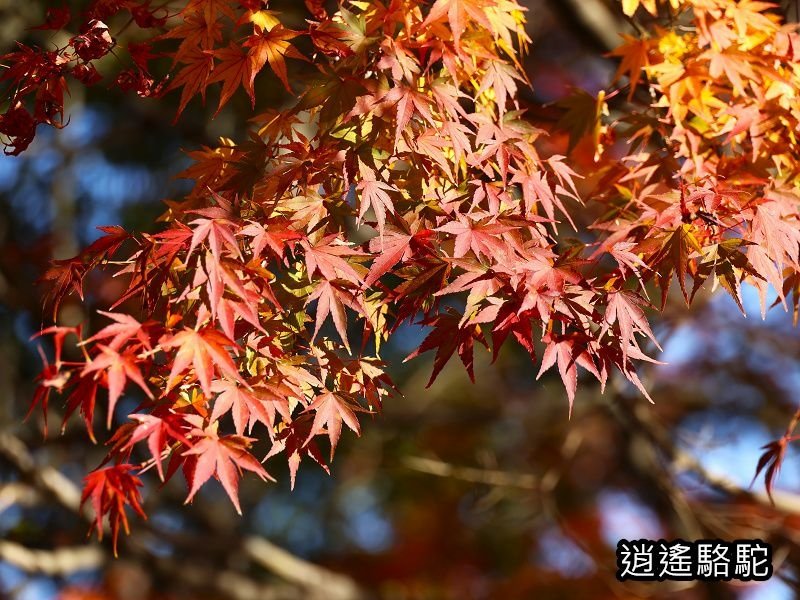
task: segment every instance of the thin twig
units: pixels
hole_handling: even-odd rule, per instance
[[[772,495],[773,503],[765,492],[759,492],[745,488],[724,476],[713,472],[704,467],[696,457],[674,444],[663,429],[653,420],[648,407],[641,406],[633,408],[631,416],[637,424],[670,460],[675,470],[694,473],[709,486],[719,491],[735,496],[744,497],[765,506],[771,507],[782,512],[792,514],[800,514],[800,495],[794,493],[782,491],[773,491]]]
[[[442,461],[420,457],[408,457],[403,460],[405,466],[413,470],[441,477],[448,477],[474,483],[478,483],[492,486],[517,488],[529,490],[540,490],[542,486],[539,478],[529,474],[460,466],[453,465]]]

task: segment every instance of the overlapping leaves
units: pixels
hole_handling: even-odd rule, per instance
[[[191,0],[175,18],[162,22],[135,2],[119,3],[149,26],[162,29],[152,43],[173,57],[173,76],[166,85],[149,71],[148,49],[130,48],[134,66],[120,77],[120,86],[147,95],[179,90],[179,111],[217,84],[220,109],[241,89],[257,107],[254,79],[267,66],[298,99],[287,108],[260,114],[250,141],[192,152],[195,189],[183,202],[171,202],[165,231],[133,237],[115,230],[77,258],[61,262],[49,273],[55,305],[81,288],[87,271],[106,264],[130,282],[120,301],[140,300],[141,314],[103,313],[113,322],[80,344],[85,360],[72,363],[60,359],[66,330],[52,329],[59,353],[44,370],[36,400],[45,405],[51,390],[66,394],[68,412],[79,410],[91,425],[98,389],[107,389],[108,423],[121,396],[140,389],[141,404],[112,437],[113,470],[95,471],[87,487],[99,516],[109,515],[114,533],[126,525],[124,507],[139,507],[135,466],[154,467],[164,479],[182,470],[189,484],[189,501],[210,478],[219,480],[238,510],[238,481],[244,470],[269,479],[258,457],[286,456],[293,481],[303,457],[325,466],[320,440],[334,451],[344,429],[360,432],[359,416],[377,411],[393,388],[378,355],[382,342],[410,321],[431,328],[414,355],[435,353],[432,381],[456,353],[472,376],[476,348],[489,347],[494,356],[512,339],[540,364],[539,375],[554,368],[564,383],[571,407],[578,393],[579,367],[604,385],[616,371],[647,395],[635,369],[657,345],[646,316],[658,287],[664,308],[674,279],[688,303],[709,279],[739,300],[739,285],[750,279],[765,296],[767,283],[785,300],[786,284],[798,278],[797,146],[786,131],[798,123],[796,36],[760,3],[727,0],[623,2],[623,10],[695,19],[694,28],[658,29],[647,39],[626,38],[616,55],[630,93],[579,97],[561,104],[572,139],[558,155],[544,142],[548,125],[528,122],[516,91],[527,80],[519,70],[518,50],[526,45],[523,9],[513,0],[341,1],[335,14],[312,2],[308,30],[289,30],[270,9],[230,0]],[[15,92],[0,129],[13,153],[29,143],[36,121],[59,124],[60,111],[34,118],[24,105],[44,93],[51,104],[63,90],[63,74],[90,66],[103,53],[111,34],[96,23],[54,55],[23,47],[15,57],[34,66],[3,73]],[[630,155],[602,151],[617,135],[630,141]],[[606,113],[613,96],[627,112],[613,123]],[[287,57],[311,74],[294,82],[287,68]],[[589,169],[577,154],[586,136],[592,147]],[[304,58],[293,42],[306,35],[314,53]],[[637,102],[639,89],[648,88],[647,102]],[[582,241],[569,238],[568,229],[578,230]]]

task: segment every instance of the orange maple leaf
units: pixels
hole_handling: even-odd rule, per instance
[[[269,31],[253,37],[248,40],[245,45],[250,48],[248,53],[249,65],[249,79],[248,84],[251,88],[256,75],[263,69],[264,65],[268,62],[273,71],[284,85],[287,91],[292,92],[289,84],[285,59],[287,57],[304,60],[306,58],[288,41],[298,36],[299,32],[287,29],[279,24]]]

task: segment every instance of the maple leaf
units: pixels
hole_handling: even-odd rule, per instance
[[[164,475],[162,463],[162,457],[165,451],[173,442],[180,442],[191,448],[191,444],[184,434],[184,421],[180,415],[171,411],[165,411],[162,415],[148,414],[132,414],[128,417],[138,423],[132,431],[125,447],[130,449],[137,443],[146,439],[149,450],[156,466],[160,479],[164,482]]]
[[[185,65],[176,75],[167,89],[167,92],[183,87],[175,120],[177,120],[182,113],[190,100],[199,93],[204,103],[206,90],[214,65],[213,55],[196,48],[184,57]]]
[[[82,301],[83,299],[83,281],[88,270],[87,266],[79,256],[70,259],[54,260],[51,267],[42,275],[40,282],[49,282],[51,287],[44,302],[51,306],[54,320],[64,298],[71,292],[75,292]]]
[[[221,62],[214,66],[213,72],[208,82],[210,84],[223,82],[216,114],[218,114],[231,98],[239,87],[243,88],[250,98],[251,106],[255,107],[255,94],[253,84],[253,80],[250,76],[250,60],[248,54],[238,45],[232,42],[228,47],[215,50],[212,55]]]
[[[772,32],[776,30],[775,18],[766,11],[777,8],[777,4],[773,2],[769,2],[758,0],[741,0],[738,2],[726,7],[727,16],[732,20],[739,35],[745,36],[753,30],[764,32]]]
[[[545,338],[546,346],[542,358],[540,369],[537,375],[537,381],[548,369],[557,364],[560,377],[567,392],[569,403],[569,415],[571,416],[577,385],[577,366],[580,365],[593,374],[600,380],[601,376],[591,357],[586,350],[585,340],[573,335],[559,337],[554,336]]]
[[[214,23],[223,15],[232,20],[236,19],[236,14],[227,0],[189,0],[181,11],[185,15],[195,13],[201,14],[203,19],[206,23]]]
[[[34,380],[37,384],[31,404],[25,418],[26,420],[30,417],[37,406],[41,404],[44,420],[44,433],[47,434],[47,413],[50,394],[53,389],[59,392],[63,391],[69,382],[71,375],[69,372],[63,372],[60,368],[60,364],[53,365],[49,363],[43,350],[39,346],[38,350],[43,364],[43,368]]]
[[[509,335],[513,334],[515,338],[529,354],[532,360],[536,360],[531,321],[533,315],[532,311],[520,311],[520,306],[515,302],[505,302],[498,310],[494,320],[494,326],[492,330],[492,349],[493,355],[492,362],[496,361],[501,347]]]
[[[340,395],[329,391],[318,395],[308,407],[305,412],[315,411],[314,420],[307,438],[306,442],[321,432],[327,432],[331,446],[330,460],[333,460],[334,453],[340,437],[343,422],[358,435],[360,435],[360,426],[354,411],[362,409]]]
[[[237,338],[234,332],[234,320],[238,318],[245,321],[261,333],[267,333],[260,320],[259,307],[262,299],[266,299],[279,311],[284,309],[275,296],[268,282],[261,281],[262,286],[258,292],[250,287],[246,289],[242,288],[243,294],[240,294],[244,301],[237,301],[227,298],[223,299],[217,309],[217,317],[225,332],[231,339]],[[230,281],[227,275],[225,278],[231,288]]]
[[[250,236],[252,239],[250,248],[254,257],[263,257],[263,252],[265,248],[269,247],[278,259],[284,259],[285,264],[289,264],[284,256],[286,248],[291,248],[293,242],[303,239],[303,235],[290,229],[290,221],[271,221],[268,225],[253,221],[239,231],[239,235]]]
[[[290,420],[287,396],[291,394],[291,390],[283,386],[264,385],[247,388],[239,384],[225,380],[213,381],[212,390],[217,394],[210,420],[217,421],[225,414],[231,411],[237,435],[242,435],[246,428],[252,429],[255,422],[262,422],[271,431],[275,424],[276,408],[286,420]]]
[[[91,257],[94,262],[104,258],[112,257],[128,239],[132,237],[124,228],[117,226],[99,226],[97,229],[105,234],[94,241],[83,251],[83,255]]]
[[[187,255],[187,261],[197,246],[204,241],[207,241],[210,250],[217,263],[222,259],[222,249],[223,245],[229,250],[232,255],[241,258],[240,250],[235,237],[235,233],[233,223],[227,219],[218,217],[207,218],[203,217],[193,220],[190,224],[194,226],[191,242]]]
[[[216,19],[209,20],[196,12],[184,11],[182,20],[164,34],[158,37],[154,41],[173,39],[181,40],[177,50],[171,54],[173,61],[173,66],[180,63],[191,64],[197,63],[203,57],[212,59],[212,52],[217,42],[222,39],[222,23]],[[213,68],[213,59],[210,64]]]
[[[756,72],[750,65],[747,59],[747,55],[734,52],[730,50],[719,52],[720,51],[709,50],[706,56],[709,60],[709,75],[717,81],[723,73],[733,86],[733,93],[743,95],[745,92],[745,81],[749,82],[754,81],[758,82],[760,79]]]
[[[604,250],[608,252],[615,260],[618,264],[622,276],[626,277],[628,269],[638,278],[641,284],[640,268],[648,268],[644,262],[638,255],[631,251],[636,246],[636,242],[618,242],[609,247],[604,247],[597,251],[598,253]],[[596,258],[597,254],[591,258]]]
[[[703,258],[693,275],[694,281],[690,299],[693,299],[697,291],[709,276],[713,273],[715,277],[714,283],[722,286],[735,301],[740,311],[745,314],[740,292],[741,278],[747,275],[757,279],[763,279],[759,272],[754,269],[748,260],[748,256],[741,251],[748,243],[741,239],[731,238],[713,245],[704,249]]]
[[[285,28],[281,25],[277,25],[271,30],[250,38],[244,45],[249,48],[248,54],[249,64],[248,86],[252,88],[255,77],[268,62],[273,71],[283,84],[287,91],[291,93],[291,88],[289,84],[285,59],[287,57],[298,59],[306,59],[289,41],[297,37],[299,33]]]
[[[61,358],[62,356],[64,342],[67,336],[74,335],[79,341],[81,338],[81,327],[50,326],[39,331],[30,338],[32,340],[48,335],[52,335],[55,357],[55,363],[60,366],[62,362]]]
[[[453,180],[454,176],[447,153],[452,149],[457,155],[459,160],[464,153],[464,146],[460,143],[462,139],[458,139],[454,145],[451,140],[446,139],[440,132],[428,127],[421,135],[417,136],[414,142],[415,152],[421,156],[427,157],[440,166],[449,179]],[[451,123],[448,129],[453,127]]]
[[[138,385],[150,399],[155,398],[145,382],[138,365],[139,360],[133,352],[129,351],[121,353],[110,347],[97,343],[97,348],[102,352],[86,364],[82,372],[82,376],[95,372],[105,372],[108,389],[109,399],[107,422],[107,427],[110,428],[116,403],[123,392],[129,379]]]
[[[371,206],[376,216],[379,234],[382,237],[384,233],[387,211],[391,213],[394,212],[394,204],[388,192],[396,192],[395,187],[376,179],[375,172],[370,168],[362,163],[358,163],[362,178],[357,187],[361,194],[360,201],[359,220],[363,220],[366,213]]]
[[[758,477],[761,472],[765,469],[764,474],[765,488],[771,503],[774,505],[774,500],[772,494],[773,486],[784,460],[789,443],[796,438],[789,435],[785,435],[778,440],[773,441],[761,447],[765,451],[759,459],[754,476],[750,485],[752,485]]]
[[[632,100],[643,74],[650,63],[649,58],[650,52],[656,47],[654,41],[650,39],[642,39],[626,34],[621,34],[624,43],[612,51],[609,55],[621,58],[618,68],[613,81],[618,82],[622,76],[628,75],[630,89],[628,99]]]
[[[486,14],[486,8],[493,5],[493,0],[436,0],[429,12],[422,26],[427,27],[438,21],[447,20],[451,30],[456,48],[460,48],[461,38],[466,30],[470,20],[475,21],[487,30],[492,30],[492,25]]]
[[[661,309],[665,307],[672,276],[675,272],[684,299],[688,305],[690,301],[686,286],[686,280],[689,258],[693,250],[702,253],[702,248],[692,232],[691,225],[684,224],[679,227],[669,234],[659,239],[660,249],[650,257],[648,263],[650,267],[657,276],[659,284],[662,290],[662,298]]]
[[[100,20],[94,19],[85,24],[81,29],[81,34],[73,37],[71,40],[71,44],[76,53],[85,62],[101,58],[109,52],[115,43],[109,32],[108,26]]]
[[[381,59],[378,63],[378,68],[390,70],[395,81],[399,82],[405,79],[408,83],[413,83],[415,75],[418,75],[420,71],[419,64],[412,54],[402,41],[386,38],[382,44],[382,55]]]
[[[783,219],[780,210],[777,196],[776,201],[763,204],[757,207],[752,223],[752,232],[751,241],[761,245],[782,269],[785,264],[796,265],[800,264],[800,230],[797,226]]]
[[[647,301],[633,292],[624,290],[609,293],[605,314],[605,320],[609,327],[617,323],[622,346],[623,358],[627,359],[628,350],[629,346],[636,346],[635,334],[640,333],[651,339],[657,347],[661,349],[650,327],[645,314],[641,307],[650,305]]]
[[[97,443],[93,431],[93,420],[98,384],[93,377],[79,377],[78,382],[67,397],[65,403],[64,416],[62,422],[62,433],[66,428],[67,420],[79,408],[84,420],[87,432],[92,442]]]
[[[252,471],[263,480],[275,481],[264,469],[259,462],[248,450],[254,439],[235,435],[219,436],[217,432],[217,424],[215,423],[204,429],[195,429],[191,432],[193,437],[193,446],[183,454],[188,457],[195,457],[188,478],[191,486],[186,501],[191,502],[200,487],[213,476],[219,480],[234,506],[238,514],[242,514],[238,496],[238,485],[242,470]]]
[[[421,321],[423,325],[433,326],[433,330],[423,341],[419,348],[405,358],[404,362],[412,359],[429,350],[436,350],[433,371],[426,387],[430,387],[453,354],[457,352],[465,367],[470,378],[474,383],[474,363],[473,352],[474,342],[477,341],[488,347],[478,325],[474,324],[460,325],[461,319],[459,315],[450,309],[446,312]]]
[[[572,219],[560,198],[547,182],[544,174],[540,172],[533,172],[517,171],[513,176],[512,181],[521,184],[526,210],[530,211],[533,210],[537,203],[541,204],[547,216],[551,221],[555,221],[555,209],[557,208],[568,220],[574,229],[577,229]]]
[[[52,261],[52,265],[43,275],[39,281],[50,283],[51,289],[48,293],[46,303],[52,306],[54,318],[64,298],[71,292],[75,292],[82,301],[83,299],[83,281],[91,265],[95,265],[108,256],[113,254],[129,236],[122,228],[112,227],[101,227],[107,234],[94,242],[82,253],[72,258]]]
[[[411,121],[415,114],[420,114],[431,126],[435,126],[435,121],[431,112],[431,102],[429,98],[410,87],[398,85],[387,92],[381,99],[381,104],[390,105],[394,105],[396,112],[396,123],[394,144],[396,149],[404,131]]]
[[[139,477],[134,474],[136,467],[128,464],[119,464],[109,467],[95,470],[84,479],[84,486],[81,498],[81,507],[89,498],[95,514],[94,520],[98,538],[102,540],[103,534],[103,522],[104,516],[108,516],[112,537],[115,557],[117,553],[117,543],[121,524],[126,533],[129,533],[129,525],[125,509],[129,505],[140,517],[147,518],[141,505],[141,496],[138,488],[143,485]]]
[[[750,244],[747,249],[747,259],[750,266],[759,275],[756,277],[752,277],[750,283],[758,289],[762,318],[765,318],[766,314],[767,305],[766,301],[768,289],[770,285],[778,292],[778,296],[775,301],[776,304],[783,302],[785,307],[785,298],[782,292],[783,284],[783,279],[774,261],[770,258],[765,250],[760,246],[756,244]]]
[[[343,243],[337,234],[330,234],[313,246],[306,241],[300,242],[305,250],[305,260],[307,267],[309,280],[318,270],[325,279],[332,280],[340,278],[358,285],[363,283],[362,277],[358,274],[350,263],[342,257],[351,257],[360,256],[362,253]]]
[[[399,321],[414,317],[421,310],[427,310],[431,305],[431,299],[436,292],[446,285],[450,267],[447,262],[433,259],[419,261],[404,272],[400,272],[404,281],[392,290],[399,304],[397,317]]]
[[[515,227],[489,221],[485,223],[478,222],[466,216],[458,215],[458,220],[450,222],[434,230],[449,233],[455,236],[455,243],[453,253],[454,258],[464,257],[470,249],[477,257],[486,256],[504,256],[509,254],[509,247],[499,236],[515,229]]]
[[[117,351],[129,340],[135,337],[145,349],[152,349],[150,337],[147,331],[147,326],[141,323],[131,316],[126,314],[97,311],[100,314],[114,321],[114,323],[105,327],[82,343],[86,344],[94,341],[112,339],[107,344],[110,349]]]
[[[382,237],[374,238],[370,242],[370,250],[375,256],[374,260],[364,283],[365,287],[370,287],[379,279],[401,261],[409,258],[413,252],[412,244],[416,241],[424,244],[431,234],[430,230],[424,230],[414,234],[393,228],[389,228]]]
[[[10,141],[3,140],[4,150],[4,154],[10,156],[17,156],[26,150],[33,141],[38,123],[26,108],[19,104],[0,115],[0,133]],[[2,58],[7,59],[8,55]]]
[[[481,94],[490,90],[497,105],[501,118],[505,113],[507,104],[510,99],[516,97],[517,91],[517,81],[525,81],[524,77],[519,72],[510,65],[499,61],[493,61],[488,67],[479,87],[478,94]]]
[[[290,487],[294,489],[298,469],[304,455],[308,456],[323,468],[326,473],[330,473],[329,469],[324,460],[317,444],[309,433],[313,424],[313,418],[311,414],[306,413],[301,415],[277,435],[274,443],[264,460],[283,452],[287,455],[290,475]]]
[[[342,286],[328,280],[324,280],[318,284],[315,290],[308,298],[307,304],[317,300],[315,328],[312,341],[316,338],[322,325],[329,315],[332,317],[335,326],[348,352],[350,352],[350,348],[347,335],[347,322],[345,305],[360,314],[365,312],[356,297]]]
[[[241,381],[236,365],[225,346],[236,348],[236,344],[216,329],[207,328],[197,331],[189,328],[185,328],[174,335],[165,335],[159,343],[166,350],[177,348],[178,350],[172,362],[172,368],[166,386],[165,394],[182,381],[184,374],[189,366],[193,367],[195,376],[206,396],[210,398],[212,391],[212,378],[215,371],[222,373],[235,381]]]

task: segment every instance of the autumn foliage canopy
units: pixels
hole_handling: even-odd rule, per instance
[[[47,274],[49,315],[56,321],[60,302],[71,293],[82,297],[84,280],[93,269],[108,269],[126,284],[124,293],[101,313],[106,325],[89,336],[78,327],[46,326],[40,335],[53,341],[32,406],[46,409],[55,394],[64,400],[66,416],[82,415],[91,439],[97,403],[111,432],[107,461],[85,479],[84,499],[94,507],[98,535],[107,516],[113,536],[128,525],[126,509],[144,516],[140,491],[144,470],[165,481],[181,471],[188,484],[188,502],[211,477],[218,479],[238,510],[238,483],[246,471],[267,481],[269,460],[287,459],[293,481],[300,463],[310,459],[326,469],[344,428],[356,433],[395,391],[380,356],[381,346],[404,324],[422,324],[428,334],[410,357],[435,352],[431,382],[455,354],[473,376],[473,351],[482,345],[496,357],[504,343],[517,344],[529,353],[539,375],[551,368],[559,372],[571,407],[581,369],[604,385],[618,373],[648,397],[636,368],[659,348],[647,316],[673,300],[691,302],[702,288],[722,288],[741,306],[741,284],[756,286],[765,312],[772,299],[797,313],[800,294],[800,141],[800,35],[765,2],[749,0],[623,0],[622,9],[640,24],[641,35],[622,37],[614,86],[596,96],[578,91],[551,107],[525,106],[518,93],[529,84],[519,59],[530,41],[524,32],[525,13],[515,0],[342,0],[337,4],[306,0],[307,21],[291,28],[261,0],[189,0],[178,12],[147,0],[94,0],[81,15],[53,7],[43,28],[71,32],[62,48],[19,46],[0,60],[4,111],[0,131],[7,154],[21,154],[32,141],[38,125],[65,126],[64,96],[71,85],[109,85],[146,98],[179,95],[177,120],[188,103],[210,99],[219,108],[243,93],[253,105],[250,136],[191,151],[193,192],[169,203],[161,226],[146,234],[111,227],[75,258],[56,261]],[[262,78],[287,90],[293,100],[281,110],[260,110],[256,82]],[[114,420],[114,408],[126,393],[142,401],[124,423]],[[141,29],[140,41],[119,48],[112,23]],[[94,65],[112,52],[126,66],[109,77]],[[65,345],[78,345],[81,361],[63,359]],[[270,448],[266,456],[254,454],[256,441]]]

